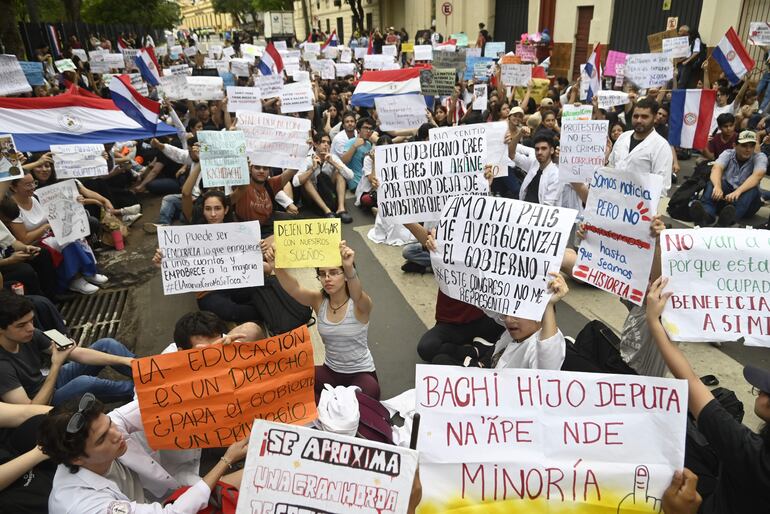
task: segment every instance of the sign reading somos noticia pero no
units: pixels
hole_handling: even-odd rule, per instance
[[[240,488],[237,513],[265,513],[290,512],[295,513],[352,512],[363,514],[407,514],[418,456],[416,451],[400,447],[303,427],[256,421],[252,428],[248,454],[245,461],[243,484],[254,485]],[[281,481],[271,480],[275,476],[281,476]]]
[[[163,256],[161,270],[164,294],[168,295],[194,291],[204,291],[230,289],[264,285],[262,252],[259,243],[261,236],[259,221],[248,222],[166,227],[158,227],[158,245]]]
[[[341,266],[340,244],[341,240],[341,219],[322,218],[318,219],[274,221],[275,264],[277,268],[293,268],[336,267]]]
[[[415,382],[416,408],[421,417],[418,442],[423,499],[418,512],[452,512],[452,505],[463,505],[468,512],[508,512],[502,501],[516,501],[516,512],[567,512],[581,514],[643,512],[659,512],[663,495],[675,471],[683,467],[688,393],[686,381],[653,377],[567,372],[555,370],[457,368],[453,366],[417,365]]]
[[[244,133],[240,131],[208,131],[202,130],[197,132],[200,145],[200,159],[201,173],[204,187],[234,186],[248,184],[250,180],[248,164],[246,157],[246,143]]]
[[[486,148],[484,135],[474,135],[454,138],[440,141],[416,142],[375,147],[376,175],[381,183],[378,193],[379,214],[396,223],[407,223],[437,220],[446,201],[453,196],[464,193],[486,195],[489,189],[488,182],[483,176]]]
[[[763,230],[716,228],[665,230],[660,238],[662,276],[670,278],[666,290],[673,293],[662,315],[662,323],[672,340],[690,342],[735,341],[744,338],[744,345],[770,347],[770,237]]]
[[[218,344],[137,359],[132,362],[133,377],[145,432],[150,447],[156,450],[225,447],[248,436],[255,418],[294,424],[305,424],[317,418],[314,396],[314,367],[312,343],[307,329],[304,325],[292,331],[255,342]]]
[[[656,240],[650,233],[650,225],[657,208],[662,188],[662,176],[648,173],[634,173],[605,168],[601,168],[593,173],[584,213],[584,229],[586,234],[577,252],[578,256],[573,271],[573,276],[602,290],[612,293],[637,305],[642,305],[655,252]]]
[[[548,290],[549,272],[558,272],[567,242],[577,211],[496,197],[462,195],[450,198],[444,206],[436,231],[437,250],[431,253],[431,263],[441,291],[446,295],[472,305],[498,313],[539,321],[551,296]]]

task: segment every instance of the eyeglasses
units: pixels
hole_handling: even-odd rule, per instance
[[[85,393],[80,400],[77,412],[73,413],[66,427],[66,432],[70,434],[77,434],[85,425],[85,414],[93,405],[96,399],[92,393]]]
[[[38,186],[38,182],[37,180],[33,180],[32,182],[23,184],[23,187],[27,189],[34,189]]]
[[[760,389],[756,387],[752,387],[751,392],[752,396],[758,397],[763,391]]]
[[[362,125],[361,130],[366,130],[370,131],[373,130],[373,127],[369,126],[363,126]]]
[[[343,274],[343,270],[335,269],[336,270],[323,271],[319,271],[316,276],[316,277],[319,281],[324,279],[329,278],[337,277]]]

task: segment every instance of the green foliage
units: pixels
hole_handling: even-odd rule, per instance
[[[172,29],[181,19],[179,5],[171,0],[84,0],[82,8],[82,20],[88,23],[113,24],[136,24],[159,28]]]

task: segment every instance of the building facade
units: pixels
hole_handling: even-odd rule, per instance
[[[235,26],[231,14],[223,14],[215,13],[211,0],[176,0],[180,7],[182,20],[179,27],[185,29],[212,29],[218,32],[231,29]]]

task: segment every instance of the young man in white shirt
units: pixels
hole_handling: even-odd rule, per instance
[[[241,484],[242,471],[225,475],[232,465],[246,457],[248,438],[232,444],[214,467],[202,478],[198,480],[172,504],[165,506],[145,500],[150,495],[161,497],[182,485],[147,454],[145,450],[128,435],[144,431],[136,401],[105,415],[102,403],[87,393],[75,409],[64,409],[46,418],[40,427],[38,442],[43,452],[54,462],[58,464],[48,505],[50,514],[194,514],[207,506],[212,489],[220,479],[237,487]]]
[[[673,164],[673,157],[671,148],[667,140],[658,134],[654,126],[655,116],[659,107],[656,101],[648,98],[643,98],[636,103],[632,112],[632,120],[633,130],[627,131],[620,135],[614,145],[608,161],[608,166],[633,172],[657,174],[663,176],[663,186],[662,195],[665,195],[671,186],[671,176]]]
[[[345,147],[348,141],[357,137],[356,126],[356,118],[355,114],[351,112],[348,112],[343,115],[342,124],[342,129],[339,133],[335,135],[331,142],[331,154],[341,159],[345,152]]]

